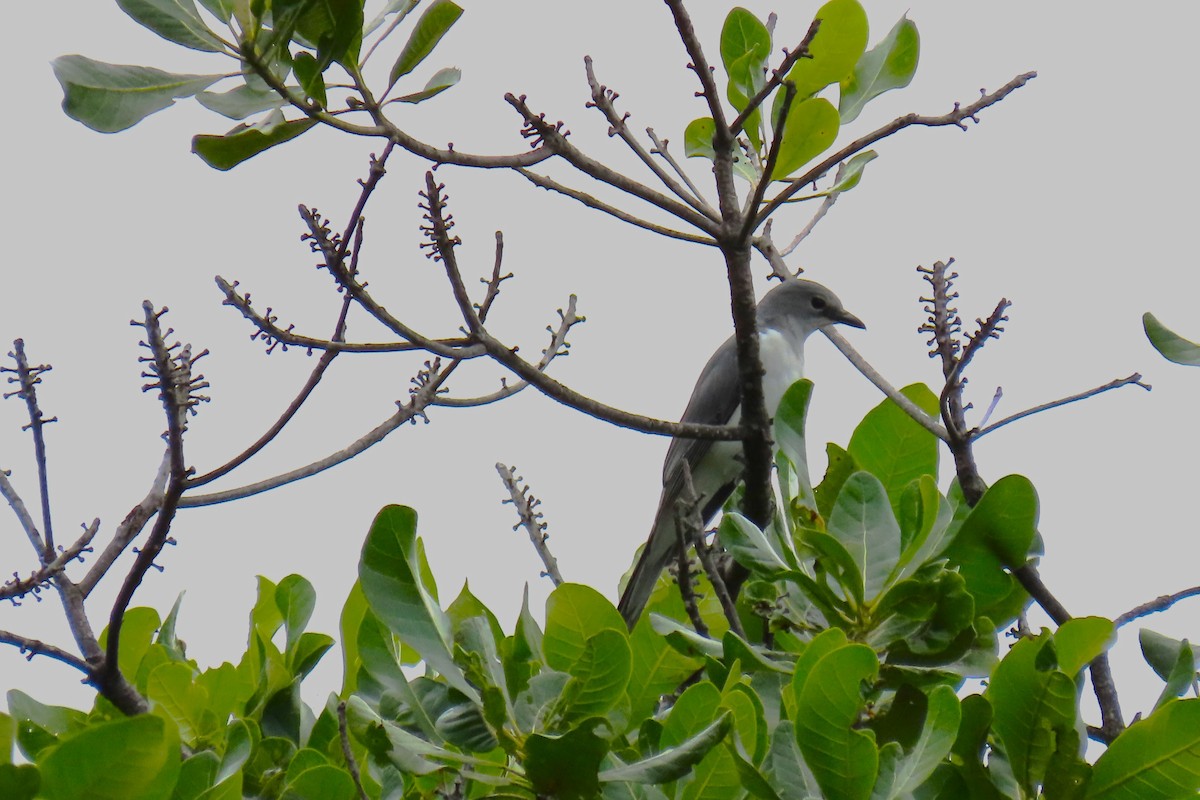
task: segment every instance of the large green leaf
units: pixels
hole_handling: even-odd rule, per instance
[[[879,669],[878,659],[872,648],[859,644],[847,644],[824,655],[810,669],[797,695],[796,736],[798,746],[826,797],[832,800],[865,800],[870,796],[878,771],[879,754],[872,734],[859,729],[860,715],[864,706],[863,683],[875,680]]]
[[[316,593],[311,583],[304,576],[293,574],[286,577],[276,585],[275,600],[283,619],[286,635],[285,652],[290,653],[294,650],[310,619],[316,605]]]
[[[117,0],[118,6],[132,19],[169,41],[197,50],[220,53],[223,47],[218,37],[207,27],[192,0]]]
[[[1036,796],[1037,789],[1045,779],[1051,758],[1065,736],[1069,741],[1076,737],[1075,727],[1077,694],[1074,679],[1057,668],[1051,636],[1047,631],[1040,636],[1018,641],[993,671],[987,690],[987,696],[994,710],[993,730],[1002,743],[1014,776],[1029,796]]]
[[[1179,364],[1193,366],[1200,366],[1200,345],[1189,340],[1185,339],[1166,327],[1150,312],[1146,312],[1143,316],[1143,324],[1146,336],[1152,345],[1164,358]]]
[[[422,14],[410,34],[409,38],[390,71],[388,85],[389,89],[402,77],[413,71],[433,50],[441,39],[457,21],[463,12],[462,8],[449,0],[435,0]]]
[[[609,750],[609,743],[595,730],[603,724],[602,719],[593,719],[560,736],[536,734],[527,737],[525,744],[525,772],[538,796],[551,796],[565,800],[586,800],[598,795],[600,763]]]
[[[628,636],[621,631],[602,630],[587,639],[583,654],[570,668],[571,680],[563,690],[564,718],[567,722],[603,715],[615,706],[624,695],[631,676],[631,651]]]
[[[655,632],[647,616],[643,616],[630,635],[632,674],[637,678],[629,683],[627,691],[631,702],[630,720],[635,722],[652,716],[662,696],[670,693],[700,666],[700,660],[683,654],[669,644],[664,637]]]
[[[166,800],[170,797],[180,769],[179,737],[174,725],[155,715],[143,715],[93,725],[64,741],[39,761],[42,772],[42,795],[50,800]]]
[[[885,399],[868,413],[855,429],[847,449],[860,468],[875,475],[884,485],[893,507],[898,509],[903,492],[910,483],[926,474],[936,480],[938,472],[938,439],[914,420],[890,399]],[[925,384],[913,384],[902,388],[901,393],[929,415],[936,416],[938,412],[938,398]]]
[[[605,770],[599,776],[601,782],[627,781],[636,783],[657,784],[679,779],[704,758],[728,733],[732,726],[732,715],[725,711],[713,721],[682,741],[665,747],[654,755],[638,761]]]
[[[277,125],[265,133],[255,127],[242,125],[223,135],[196,135],[192,141],[192,151],[208,164],[219,170],[226,171],[270,148],[295,138],[306,132],[316,125],[316,121],[311,119],[301,119]]]
[[[889,800],[908,796],[924,783],[950,752],[958,733],[961,716],[960,703],[953,689],[945,684],[933,688],[929,693],[924,723],[917,741],[890,765],[888,779],[885,783],[883,764],[872,797]]]
[[[620,615],[610,601],[594,589],[580,584],[564,583],[556,588],[546,600],[546,627],[543,639],[543,647],[546,663],[553,669],[570,672],[574,664],[582,658],[587,648],[587,641],[603,630],[611,630],[625,633],[627,628]]]
[[[919,56],[919,35],[915,24],[906,17],[902,17],[883,40],[860,58],[851,76],[842,80],[839,107],[842,123],[849,123],[858,117],[866,103],[885,92],[909,85],[917,68]]]
[[[196,682],[193,667],[183,663],[166,663],[158,666],[150,675],[147,686],[147,696],[180,728],[180,734],[185,741],[193,741],[218,727],[218,721],[208,707],[209,699],[206,689]]]
[[[66,707],[45,705],[19,690],[13,689],[8,691],[6,696],[9,715],[17,726],[16,740],[21,753],[30,761],[39,761],[42,750],[55,744],[59,737],[85,726],[87,716],[83,712]]]
[[[161,619],[156,609],[145,607],[135,607],[126,610],[122,618],[120,641],[118,649],[118,668],[130,681],[137,676],[139,666],[153,642],[154,634],[161,625]],[[107,647],[108,631],[106,626],[98,640],[102,648]]]
[[[347,771],[327,763],[314,766],[299,773],[287,783],[283,791],[282,800],[354,800],[359,796],[353,780]]]
[[[883,590],[900,557],[900,530],[883,485],[874,475],[859,471],[850,476],[839,493],[827,524],[828,532],[844,546],[854,560],[863,582],[857,592],[867,601],[874,600]]]
[[[802,378],[786,390],[779,403],[773,423],[775,440],[780,452],[790,463],[799,483],[799,494],[793,498],[787,498],[792,502],[799,502],[815,511],[817,507],[807,463],[805,431],[806,417],[813,391],[813,382]]]
[[[1086,796],[1087,800],[1168,800],[1193,796],[1200,788],[1200,698],[1168,702],[1144,719],[1133,724],[1115,740],[1096,762]]]
[[[175,74],[149,67],[109,64],[78,55],[66,55],[55,59],[51,65],[64,93],[62,108],[68,116],[99,132],[110,133],[128,129],[149,115],[173,105],[175,99],[192,96],[226,76],[219,75]]]
[[[242,120],[252,115],[283,107],[285,100],[273,91],[253,87],[247,84],[243,84],[222,93],[203,91],[196,94],[196,101],[206,108],[234,120]]]
[[[14,765],[10,763],[2,763],[0,767],[0,795],[8,800],[34,800],[41,785],[41,778],[38,768],[31,764]]]
[[[1008,570],[1024,566],[1035,537],[1039,508],[1036,491],[1027,478],[1019,475],[1009,475],[996,482],[966,517],[945,554],[967,580],[967,589],[976,598],[976,615],[987,616],[998,625],[1005,625],[1017,612],[1011,608],[1010,598],[1021,589]]]
[[[722,28],[720,42],[721,59],[732,84],[746,97],[756,93],[765,80],[763,69],[771,49],[771,35],[765,25],[751,12],[741,7],[735,7],[727,15]]]
[[[810,98],[802,100],[798,98],[790,106],[784,125],[783,134],[774,170],[771,176],[771,180],[783,180],[829,148],[836,139],[840,124],[837,109],[825,98]]]
[[[1115,641],[1116,632],[1112,621],[1099,617],[1077,617],[1064,622],[1054,633],[1054,639],[1058,668],[1068,676],[1075,677],[1085,666],[1102,653],[1109,649]]]
[[[786,77],[796,85],[797,99],[804,99],[831,84],[840,82],[850,76],[865,51],[868,39],[868,21],[866,13],[858,0],[830,0],[817,11],[815,17],[821,20],[820,28],[809,48],[812,58],[799,58]]]
[[[724,515],[719,526],[719,537],[722,544],[739,564],[765,577],[774,577],[789,570],[789,565],[783,561],[763,532],[750,520],[735,512]]]
[[[767,773],[782,800],[803,800],[814,797],[819,797],[821,790],[811,770],[807,765],[796,741],[794,725],[791,720],[781,720],[772,735],[770,750],[765,765]]]
[[[451,685],[478,703],[479,697],[452,658],[449,624],[444,613],[422,584],[417,554],[416,511],[407,507],[390,505],[383,508],[375,517],[363,547],[359,565],[359,580],[371,609],[385,625],[420,654],[423,659]]]

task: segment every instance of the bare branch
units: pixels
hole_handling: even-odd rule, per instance
[[[763,232],[752,239],[752,246],[766,259],[772,270],[768,278],[773,277],[781,280],[785,280],[793,276],[793,274],[784,260],[783,255],[776,247],[772,238],[772,230],[773,220],[768,220],[763,228]]]
[[[157,473],[145,498],[131,509],[114,533],[110,542],[93,562],[92,566],[77,587],[83,597],[87,597],[133,539],[135,539],[147,522],[158,510],[162,503],[171,464],[171,455],[168,449],[164,454]]]
[[[965,119],[978,123],[977,114],[984,109],[1001,101],[1011,93],[1037,76],[1037,72],[1029,72],[1018,76],[991,94],[983,93],[978,100],[964,107],[956,103],[952,112],[938,116],[925,116],[910,114],[898,118],[884,126],[854,141],[827,157],[794,180],[760,211],[755,221],[756,227],[764,222],[788,199],[827,172],[837,164],[864,150],[876,142],[908,127],[915,126],[935,127],[953,125],[966,130]]]
[[[1107,391],[1131,385],[1138,386],[1148,391],[1152,389],[1151,385],[1142,382],[1142,376],[1137,372],[1125,378],[1117,379],[1105,384],[1083,392],[1033,407],[1006,417],[972,433],[975,440],[1003,426],[1029,416],[1048,410],[1089,398]]]
[[[594,73],[593,62],[590,56],[584,56],[585,68],[592,99],[587,105],[598,108],[610,123],[609,136],[618,135],[636,156],[649,168],[670,191],[694,209],[714,221],[720,221],[717,212],[701,200],[698,193],[690,192],[682,186],[652,158],[652,156],[633,135],[626,123],[629,117],[628,113],[621,115],[616,110],[614,102],[618,96],[618,93],[599,83]]]
[[[40,533],[24,502],[9,480],[10,472],[0,469],[0,496],[3,496],[13,510],[21,526],[39,558],[39,560],[45,551],[45,546]]]
[[[76,559],[82,560],[82,554],[91,550],[90,544],[97,532],[100,524],[97,518],[89,526],[85,526],[83,534],[68,547],[60,552],[54,560],[36,570],[25,579],[15,578],[0,586],[0,600],[14,600],[32,592],[36,593],[64,570],[69,563]]]
[[[42,518],[42,530],[43,546],[38,558],[45,564],[53,560],[55,551],[48,483],[48,469],[44,430],[44,425],[57,421],[57,417],[45,418],[39,406],[36,390],[37,384],[41,383],[41,375],[51,370],[49,365],[30,365],[26,356],[23,339],[14,340],[14,350],[8,354],[16,363],[16,369],[0,368],[0,372],[14,373],[15,377],[9,378],[9,383],[16,383],[19,387],[16,391],[5,394],[5,398],[16,396],[25,401],[30,422],[23,429],[30,430],[33,436]]]
[[[1153,600],[1139,605],[1115,618],[1114,623],[1115,627],[1119,628],[1137,619],[1167,610],[1180,601],[1194,597],[1200,596],[1200,585],[1167,595],[1161,595]]]
[[[87,675],[91,673],[91,667],[86,661],[60,648],[41,641],[21,636],[4,630],[0,630],[0,642],[17,646],[22,654],[29,660],[38,655],[42,655],[59,661],[72,667]]]
[[[860,373],[924,428],[944,442],[948,439],[949,434],[938,422],[919,408],[893,386],[866,361],[841,334],[830,326],[819,329]]]
[[[543,512],[536,510],[542,501],[531,494],[528,486],[521,486],[523,478],[515,474],[515,467],[510,467],[498,462],[495,467],[511,497],[502,503],[513,505],[517,511],[519,522],[512,527],[514,531],[524,527],[539,557],[545,566],[545,570],[541,575],[550,577],[556,587],[565,582],[556,559],[550,551],[547,544],[548,536]]]
[[[524,169],[518,169],[517,172],[534,184],[544,189],[557,192],[580,202],[586,206],[610,215],[624,222],[663,236],[704,245],[715,246],[715,242],[710,237],[682,232],[644,220],[586,193],[566,186],[546,176]]]
[[[654,146],[650,153],[663,157],[697,199],[707,206],[708,204],[703,194],[692,181],[687,173],[671,154],[668,148],[669,141],[665,139],[660,140],[653,128],[647,127],[646,132]]]

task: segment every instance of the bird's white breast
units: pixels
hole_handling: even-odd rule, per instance
[[[784,394],[793,383],[803,377],[804,362],[803,349],[803,341],[797,342],[774,329],[768,329],[759,334],[760,350],[760,358],[764,367],[763,388],[766,408],[771,417],[775,416],[780,402]]]

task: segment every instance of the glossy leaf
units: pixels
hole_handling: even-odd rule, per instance
[[[450,0],[435,0],[422,14],[410,34],[409,38],[390,71],[388,85],[389,90],[401,77],[410,73],[430,54],[437,44],[462,15],[463,9]]]
[[[631,651],[631,670],[636,679],[630,681],[627,692],[631,703],[630,719],[634,721],[648,718],[653,714],[661,696],[670,693],[698,668],[700,662],[697,658],[683,654],[669,644],[664,637],[655,632],[649,619],[644,615],[629,636]]]
[[[1027,793],[1034,795],[1045,778],[1050,761],[1063,736],[1073,737],[1076,714],[1076,690],[1074,680],[1056,667],[1054,661],[1048,666],[1043,662],[1054,653],[1052,640],[1048,632],[1039,637],[1019,640],[994,670],[987,689],[987,696],[994,710],[993,730],[1002,743],[1014,776]]]
[[[841,487],[849,476],[860,469],[850,454],[835,443],[827,443],[826,447],[827,465],[825,474],[821,482],[814,490],[818,512],[823,517],[828,518]]]
[[[319,71],[323,71],[333,62],[353,65],[357,64],[363,24],[363,0],[310,0],[304,4],[304,12],[297,21],[296,32],[317,46],[316,60]]]
[[[94,724],[63,742],[39,761],[42,774],[42,794],[54,800],[165,800],[169,798],[180,769],[179,738],[174,726],[160,717],[151,714]]]
[[[900,555],[900,529],[889,503],[885,487],[874,475],[866,472],[856,472],[846,481],[838,495],[827,524],[828,532],[842,543],[855,562],[863,583],[855,592],[868,601],[878,596],[886,586],[888,577],[896,566]]]
[[[461,78],[461,71],[457,68],[443,68],[435,73],[429,80],[421,91],[415,93],[403,95],[395,99],[399,102],[414,104],[422,102],[435,96],[457,84]]]
[[[1143,316],[1143,325],[1146,336],[1154,348],[1165,358],[1175,363],[1191,366],[1200,366],[1200,344],[1183,338],[1165,326],[1151,312],[1146,312]]]
[[[713,142],[713,137],[715,133],[715,121],[710,117],[704,117],[693,120],[686,128],[684,134],[684,152],[686,157],[703,157],[711,160],[715,159],[716,153]]]
[[[161,625],[161,618],[156,610],[148,607],[134,607],[126,610],[122,618],[121,633],[118,649],[118,668],[131,681],[138,673],[138,668],[153,641],[154,635]],[[102,648],[107,647],[108,629],[104,628],[98,641]]]
[[[608,769],[600,773],[599,779],[603,782],[627,781],[636,783],[653,784],[665,783],[683,777],[719,743],[723,740],[732,727],[732,716],[728,711],[684,740],[667,747],[654,755],[636,762]]]
[[[1116,632],[1112,621],[1099,617],[1077,617],[1064,622],[1054,633],[1054,639],[1058,668],[1067,675],[1074,677],[1089,663],[1115,643]]]
[[[301,575],[293,574],[281,580],[276,586],[275,601],[283,619],[286,635],[285,651],[290,654],[294,650],[310,619],[316,604],[316,593],[311,583]]]
[[[821,790],[811,770],[807,765],[796,741],[794,725],[791,720],[782,720],[778,724],[772,736],[770,749],[765,766],[775,788],[780,792],[781,800],[802,800],[820,796]]]
[[[851,75],[841,81],[841,95],[839,105],[842,123],[846,124],[857,118],[866,104],[876,97],[890,90],[908,86],[915,74],[919,58],[919,35],[915,23],[903,16],[885,38],[860,58]]]
[[[1200,790],[1200,699],[1188,699],[1169,702],[1142,720],[1134,723],[1112,743],[1096,762],[1086,796],[1090,800],[1169,800],[1193,795]]]
[[[886,787],[880,785],[884,782],[882,765],[879,778],[872,796],[889,800],[908,796],[924,783],[950,752],[958,733],[961,716],[960,702],[951,686],[941,685],[935,687],[929,692],[924,724],[916,742],[897,758],[890,773],[891,779]]]
[[[389,628],[418,652],[428,665],[438,672],[449,684],[478,703],[478,693],[466,680],[452,658],[449,624],[444,613],[422,584],[417,553],[416,512],[407,507],[391,505],[385,507],[377,514],[363,547],[359,565],[359,579],[371,609]]]
[[[936,480],[938,472],[938,439],[914,420],[890,399],[885,399],[868,413],[855,429],[847,449],[860,468],[876,476],[883,484],[893,508],[898,509],[901,496],[910,483],[926,474]],[[913,384],[902,388],[901,393],[929,415],[936,416],[938,412],[938,398],[925,384]]]
[[[150,675],[147,687],[148,698],[179,726],[180,734],[185,741],[193,741],[217,726],[218,722],[208,708],[208,692],[196,683],[192,666],[182,663],[166,663],[158,666]]]
[[[1189,646],[1193,653],[1196,660],[1200,662],[1200,646],[1194,645],[1188,645],[1184,642],[1144,628],[1139,631],[1139,643],[1144,659],[1161,679],[1166,680],[1178,659],[1178,655],[1183,646]]]
[[[283,796],[284,800],[355,800],[359,795],[352,779],[347,771],[329,764],[322,764],[303,771],[288,782],[284,789]]]
[[[811,400],[814,385],[811,380],[801,379],[787,389],[779,403],[773,424],[775,440],[780,452],[788,459],[799,482],[799,495],[794,498],[811,509],[816,510],[816,502],[808,469],[805,433],[806,416]]]
[[[868,21],[866,13],[858,0],[830,0],[817,11],[814,17],[821,20],[821,25],[809,48],[812,57],[799,59],[786,76],[796,85],[797,100],[802,100],[831,84],[838,83],[850,76],[866,49],[868,37]]]
[[[313,55],[306,51],[301,51],[294,57],[292,67],[294,73],[305,96],[311,99],[319,106],[323,108],[327,106],[327,98],[325,82],[319,63]]]
[[[754,523],[737,513],[723,515],[719,527],[720,541],[734,559],[743,566],[765,577],[777,576],[789,570],[789,565],[780,558],[765,535]]]
[[[206,25],[192,0],[117,0],[118,6],[135,21],[167,40],[195,50],[219,53],[223,48],[219,39]]]
[[[128,129],[149,115],[174,105],[175,99],[192,96],[225,76],[219,75],[175,74],[148,67],[108,64],[78,55],[66,55],[55,59],[51,65],[64,93],[62,108],[68,116],[99,132],[110,133]]]
[[[551,796],[568,800],[581,800],[596,797],[599,787],[599,766],[609,748],[608,742],[595,731],[604,721],[594,719],[560,736],[536,734],[527,737],[525,744],[525,772],[538,796]]]
[[[764,82],[763,67],[771,51],[771,35],[767,28],[754,14],[743,8],[735,7],[727,15],[722,28],[720,40],[720,53],[722,62],[731,81],[746,97],[757,92]]]
[[[802,100],[798,99],[791,104],[784,125],[784,129],[774,170],[771,176],[771,180],[783,180],[829,148],[836,140],[840,123],[836,108],[825,98],[810,98]]]
[[[821,657],[812,667],[797,695],[796,739],[807,763],[826,796],[838,800],[864,800],[869,797],[876,780],[879,755],[872,735],[857,728],[864,703],[862,688],[864,682],[873,681],[878,674],[879,662],[873,650],[865,645],[847,644]]]
[[[583,654],[570,668],[571,680],[564,690],[563,699],[567,704],[564,718],[568,721],[603,715],[615,706],[624,695],[631,676],[631,651],[628,636],[619,631],[601,630],[587,640]]]
[[[36,796],[41,785],[41,778],[38,768],[31,764],[16,765],[9,763],[2,763],[0,767],[0,796],[10,800],[33,800]]]
[[[285,123],[276,127],[269,133],[263,133],[253,127],[241,125],[224,135],[196,135],[192,141],[192,151],[213,168],[226,171],[270,148],[295,138],[311,129],[317,123],[309,118]]]
[[[996,482],[967,516],[945,553],[967,581],[967,587],[976,600],[976,615],[989,616],[996,625],[1005,625],[1015,614],[1008,605],[1009,597],[1021,588],[1007,570],[1022,566],[1034,541],[1039,510],[1037,494],[1029,480],[1021,475],[1009,475]],[[999,611],[1012,616],[1003,619],[992,614]]]
[[[86,722],[86,715],[82,712],[66,707],[45,705],[19,690],[13,689],[8,691],[6,696],[9,715],[17,726],[16,740],[21,753],[30,761],[38,761],[42,750],[56,743],[59,737],[83,727]]]
[[[546,627],[543,639],[543,647],[546,663],[553,669],[568,672],[587,650],[587,641],[603,630],[617,631],[624,634],[627,628],[620,615],[610,601],[593,588],[579,584],[564,583],[556,588],[546,600]]]

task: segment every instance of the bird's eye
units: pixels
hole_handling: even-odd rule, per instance
[[[826,299],[817,296],[811,297],[811,305],[813,309],[819,311],[824,310],[827,305]]]

